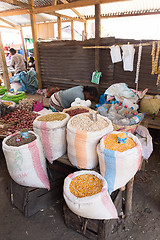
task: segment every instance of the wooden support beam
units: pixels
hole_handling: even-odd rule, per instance
[[[57,0],[52,0],[52,5],[57,5]]]
[[[74,40],[75,39],[74,28],[74,21],[71,21],[71,40]]]
[[[37,7],[34,9],[34,13],[44,13],[48,12],[61,10],[66,9],[76,8],[80,7],[89,6],[97,4],[111,3],[114,2],[131,1],[133,0],[78,0],[80,1],[76,1],[69,3],[62,4],[58,4],[54,6],[53,6]]]
[[[38,82],[39,80],[38,88],[42,89],[41,73],[39,61],[39,53],[38,49],[37,34],[36,22],[35,15],[33,12],[34,6],[34,0],[29,0],[28,2],[31,4],[32,8],[32,10],[30,10],[30,19],[31,23],[32,35],[34,47],[34,53],[35,61],[35,65],[37,76]]]
[[[0,11],[0,17],[4,17],[11,16],[20,15],[29,14],[29,10],[27,9],[15,9],[11,10],[5,11]]]
[[[82,19],[84,19],[85,21],[85,19],[76,9],[72,8],[71,9],[76,15]],[[65,3],[63,4],[67,4],[70,3],[66,0],[61,0],[61,2]]]
[[[9,79],[7,66],[6,61],[4,50],[1,36],[1,32],[0,35],[0,57],[3,73],[3,78],[4,84],[7,88],[9,91],[10,87],[10,83]]]
[[[0,29],[1,28],[14,29],[15,31],[15,28],[8,26],[0,25]]]
[[[1,21],[11,26],[12,27],[16,27],[16,25],[2,18],[0,18],[0,22]]]
[[[23,54],[26,61],[27,63],[27,56],[24,42],[23,32],[22,27],[20,27],[20,31],[22,43],[23,50]]]
[[[49,12],[51,13],[46,13],[52,15],[66,19],[75,20],[75,21],[84,22],[84,20],[82,19],[77,18],[68,16],[63,14],[60,14],[56,12]],[[63,21],[63,20],[62,19],[62,21]]]
[[[101,31],[100,30],[100,4],[96,4],[95,7],[95,46],[99,46],[100,42]],[[100,71],[100,59],[99,52],[100,54],[100,49],[95,49],[95,70]]]
[[[62,22],[61,17],[57,17],[58,29],[58,39],[61,40],[62,40],[62,28],[61,24]]]
[[[18,6],[24,8],[31,8],[31,5],[30,5],[26,3],[20,2],[22,1],[12,0],[0,0],[0,2],[4,2],[12,5]]]
[[[126,192],[125,207],[125,216],[127,216],[131,215],[132,211],[132,201],[133,189],[134,181],[134,177],[127,183],[126,188]]]

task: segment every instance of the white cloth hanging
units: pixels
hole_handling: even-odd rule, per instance
[[[124,45],[121,47],[123,52],[122,58],[123,60],[123,65],[124,71],[133,71],[133,67],[134,59],[135,50],[133,45],[131,45],[127,44],[129,45]]]
[[[115,63],[123,61],[122,60],[120,48],[117,44],[116,46],[114,45],[110,47],[111,52],[110,50],[110,52],[112,63]]]

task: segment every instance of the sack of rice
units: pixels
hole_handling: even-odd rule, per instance
[[[68,157],[71,163],[78,168],[83,169],[91,169],[95,168],[98,164],[98,159],[96,149],[98,143],[101,138],[106,134],[114,130],[111,122],[109,119],[98,114],[97,117],[97,121],[95,121],[91,120],[88,113],[82,113],[84,114],[79,114],[75,116],[70,119],[67,125],[67,147]]]
[[[159,99],[153,98],[153,96],[148,96],[148,95],[144,97],[140,102],[140,110],[141,112],[145,112],[149,115],[154,114],[158,115],[158,114],[160,107],[160,103]]]
[[[66,177],[64,182],[63,195],[67,205],[70,209],[72,211],[76,214],[82,217],[94,219],[109,219],[118,218],[117,210],[116,209],[108,193],[107,183],[106,181],[101,175],[94,171],[88,171],[84,170],[82,171],[78,171],[71,174]]]
[[[35,132],[39,135],[40,139],[41,139],[45,154],[46,157],[50,163],[54,163],[52,162],[57,159],[66,153],[66,125],[70,117],[67,113],[55,112],[56,113],[46,114],[42,116],[39,116],[34,120],[33,125],[34,132]]]
[[[104,136],[101,140],[97,147],[98,156],[99,160],[100,170],[101,175],[105,178],[108,184],[109,193],[111,194],[114,191],[126,185],[127,182],[135,175],[139,168],[141,162],[142,152],[142,147],[140,142],[137,137],[130,133],[127,133],[115,131],[111,133]]]
[[[46,165],[46,160],[43,152],[43,148],[40,139],[38,135],[31,131],[29,131],[28,134],[28,138],[24,138],[22,141],[20,133],[16,133],[5,138],[2,143],[2,147],[5,157],[7,165],[8,170],[11,177],[15,182],[23,186],[33,187],[44,188],[50,189],[50,186],[47,174]]]

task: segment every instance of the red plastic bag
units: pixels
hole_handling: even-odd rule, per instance
[[[43,103],[43,99],[41,99],[37,101],[36,100],[33,106],[33,111],[37,112],[42,110],[44,107]]]

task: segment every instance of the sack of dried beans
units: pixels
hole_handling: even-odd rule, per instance
[[[46,160],[43,152],[43,148],[40,139],[38,135],[31,131],[28,132],[29,138],[27,139],[21,140],[21,137],[20,133],[16,133],[5,138],[2,143],[2,147],[5,157],[7,165],[8,170],[11,177],[15,182],[23,186],[33,187],[44,188],[50,189],[50,185],[47,174],[46,165]],[[25,144],[21,144],[22,141]]]
[[[106,134],[114,130],[111,122],[108,118],[101,116],[98,113],[97,117],[97,121],[95,121],[91,120],[88,113],[83,113],[72,117],[69,121],[67,125],[67,147],[68,157],[71,163],[78,168],[83,169],[91,169],[95,168],[98,164],[98,159],[96,149],[98,143],[101,138]]]
[[[104,136],[101,140],[97,147],[98,156],[99,160],[100,170],[101,175],[105,178],[108,184],[109,193],[111,194],[114,191],[126,185],[127,182],[135,175],[139,168],[141,162],[142,152],[142,147],[140,142],[138,138],[132,134],[127,132],[125,132],[127,133],[115,131],[111,133]]]
[[[56,113],[46,114],[42,116],[39,116],[34,120],[33,125],[34,132],[35,132],[40,136],[46,157],[50,163],[54,163],[52,162],[66,153],[66,126],[68,121],[70,117],[67,113],[55,112]]]
[[[70,209],[72,211],[79,216],[87,218],[96,219],[114,219],[118,218],[117,210],[116,209],[109,195],[108,190],[107,183],[106,181],[101,175],[94,171],[90,171],[82,170],[84,171],[80,171],[72,173],[65,178],[64,182],[63,195],[67,205]]]

